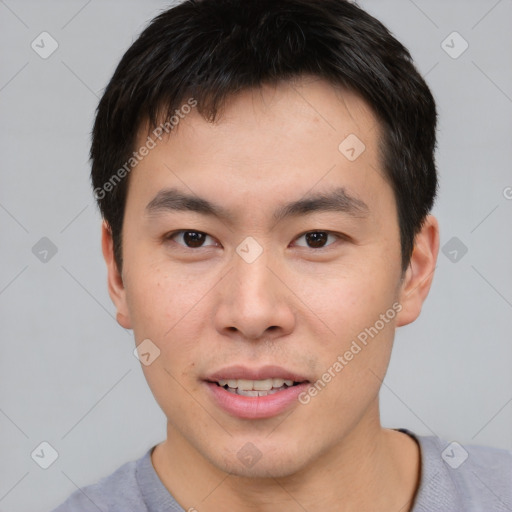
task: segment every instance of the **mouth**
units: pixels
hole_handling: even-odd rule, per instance
[[[226,380],[221,380],[212,382],[230,393],[247,397],[263,397],[278,393],[294,386],[301,384],[301,382],[280,378],[269,378],[262,380],[232,379]]]
[[[245,419],[259,419],[273,417],[298,404],[298,396],[310,385],[310,380],[301,375],[286,370],[276,366],[269,366],[251,370],[240,366],[226,368],[207,377],[204,381],[214,404],[232,416]]]

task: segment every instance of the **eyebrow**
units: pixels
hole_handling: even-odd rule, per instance
[[[313,194],[280,206],[273,214],[274,221],[279,222],[286,218],[299,216],[319,212],[328,212],[332,211],[346,214],[353,217],[360,218],[367,217],[370,208],[361,200],[351,195],[342,187],[326,192]],[[152,217],[175,211],[189,211],[222,219],[231,220],[233,216],[230,211],[219,205],[198,196],[188,194],[176,188],[162,189],[146,206],[145,211],[147,216]]]

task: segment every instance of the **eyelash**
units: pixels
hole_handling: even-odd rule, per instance
[[[303,237],[308,234],[319,233],[324,233],[330,236],[334,236],[338,238],[338,241],[346,241],[350,238],[346,235],[326,230],[311,230],[303,233],[295,238],[295,241]],[[174,241],[173,238],[177,235],[187,233],[191,233],[200,234],[208,236],[213,239],[214,238],[204,232],[195,230],[176,230],[164,236],[165,241]],[[319,248],[310,247],[306,246],[298,246],[304,248],[311,249],[317,252],[328,249],[337,242],[334,242]],[[183,244],[177,243],[183,248],[193,250],[203,249],[211,246],[189,247]]]

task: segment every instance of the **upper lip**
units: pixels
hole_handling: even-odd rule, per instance
[[[295,382],[309,381],[306,377],[296,372],[288,370],[279,366],[271,365],[255,368],[251,368],[240,365],[236,365],[223,368],[207,376],[205,380],[212,382],[217,382],[221,380],[239,379],[250,380],[263,380],[271,378],[281,378],[287,380],[291,380]]]

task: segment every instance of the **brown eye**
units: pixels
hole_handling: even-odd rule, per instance
[[[179,244],[184,246],[187,248],[198,248],[202,247],[206,239],[211,237],[205,233],[197,231],[189,230],[182,230],[174,233],[167,238],[173,240]]]
[[[312,232],[314,233],[309,233],[305,235],[308,245],[315,248],[322,247],[324,246],[326,242],[328,237],[327,233],[323,232]]]
[[[204,242],[205,237],[206,237],[204,233],[196,232],[192,231],[188,231],[183,233],[183,239],[185,243],[188,247],[200,247]]]
[[[330,236],[336,238],[336,235],[333,234],[326,231],[312,231],[304,234],[296,240],[305,239],[306,244],[296,244],[303,247],[314,248],[322,248],[332,244],[333,243],[326,244]]]

